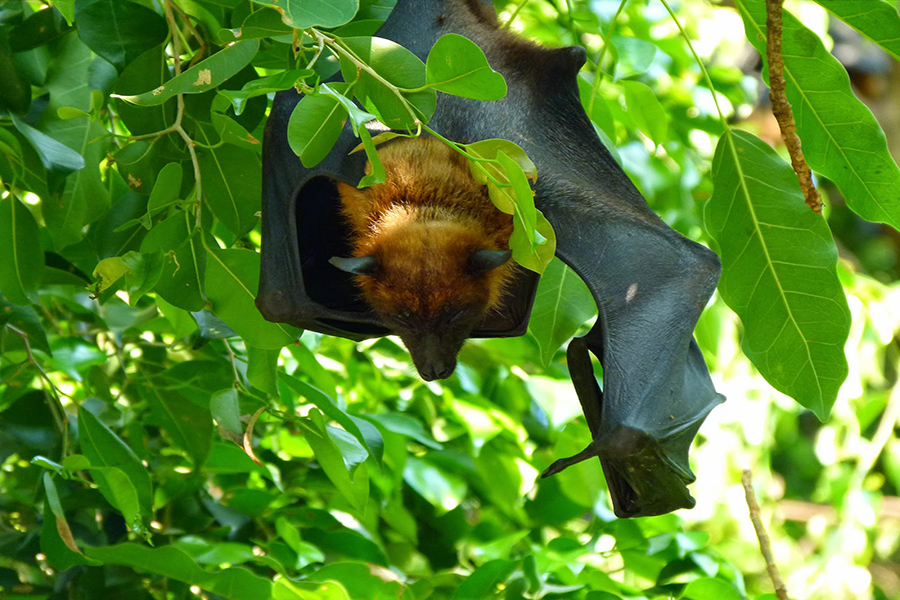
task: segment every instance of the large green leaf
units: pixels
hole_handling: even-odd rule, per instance
[[[90,411],[82,407],[78,410],[79,439],[83,454],[87,457],[93,467],[116,467],[128,478],[135,491],[143,518],[148,522],[153,509],[152,485],[148,471],[135,454],[132,449]]]
[[[76,3],[75,20],[79,35],[86,45],[115,66],[120,72],[133,60],[148,49],[163,42],[168,34],[168,28],[164,18],[152,10],[129,0],[83,0]]]
[[[39,247],[39,231],[36,221],[27,208],[12,193],[0,198],[0,291],[12,304],[25,305],[38,301],[37,292],[44,266],[44,254]]]
[[[254,302],[259,276],[259,255],[253,251],[233,249],[209,251],[205,285],[207,296],[216,314],[251,345],[263,349],[278,349],[292,342],[296,337],[294,328],[281,324],[271,323],[265,320],[256,308]]]
[[[597,307],[590,291],[578,275],[558,259],[554,259],[546,268],[540,279],[529,323],[529,331],[541,347],[541,357],[545,365],[549,364],[556,352],[565,341],[572,337],[585,322],[597,314]]]
[[[868,108],[853,95],[847,72],[827,50],[820,39],[789,13],[784,11],[783,50],[788,99],[793,107],[798,133],[803,143],[803,152],[810,166],[835,182],[852,210],[867,220],[887,223],[900,230],[900,170],[889,152],[884,133]],[[745,24],[748,39],[765,57],[765,24],[766,12],[764,0],[736,0]]]
[[[141,245],[141,252],[164,252],[162,271],[154,288],[155,292],[172,304],[187,311],[200,311],[204,305],[203,285],[203,276],[206,265],[206,252],[199,241],[199,232],[193,229],[190,215],[179,211],[154,227],[146,236]]]
[[[896,58],[900,60],[900,17],[896,4],[883,0],[814,0],[819,4],[824,7],[846,23],[876,43]]]
[[[369,493],[369,475],[365,463],[351,457],[358,450],[365,454],[365,450],[360,445],[355,448],[345,445],[340,445],[325,423],[322,413],[312,408],[308,417],[297,421],[303,430],[305,439],[313,449],[317,461],[340,493],[357,510],[362,511],[366,505]]]
[[[793,171],[769,146],[748,133],[733,130],[721,138],[713,162],[714,193],[706,208],[706,225],[717,245],[723,264],[723,274],[719,289],[726,302],[741,318],[744,325],[742,349],[773,387],[789,395],[824,419],[828,416],[848,369],[843,347],[849,333],[850,314],[841,284],[836,273],[837,250],[825,221],[806,206]]]
[[[259,40],[249,40],[236,43],[207,58],[156,88],[137,95],[118,95],[114,96],[140,106],[151,106],[161,104],[177,94],[199,94],[215,88],[220,84],[233,76],[247,66],[256,54],[259,47]]]
[[[260,209],[261,187],[261,173],[260,158],[255,152],[228,144],[208,149],[199,155],[199,161],[203,200],[212,210],[213,214],[236,236],[241,236],[252,230],[258,220],[257,215]]]
[[[110,197],[109,190],[102,179],[100,163],[105,160],[110,145],[104,129],[98,123],[85,119],[50,121],[44,128],[50,136],[83,157],[84,167],[67,176],[61,196],[56,201],[42,203],[42,211],[55,247],[61,249],[80,241],[84,236],[84,226],[96,221],[105,214],[109,207]]]
[[[359,7],[359,0],[253,0],[255,3],[272,7],[281,14],[284,22],[294,28],[301,29],[317,26],[330,28],[345,24],[353,18]]]
[[[506,83],[502,75],[491,68],[483,52],[475,43],[460,35],[450,33],[440,37],[429,52],[426,62],[426,84],[439,91],[477,100],[497,100],[504,97],[507,91]]]
[[[192,402],[186,400],[181,394],[157,387],[155,383],[147,385],[145,397],[149,402],[157,418],[176,446],[180,447],[190,458],[195,468],[199,469],[207,459],[211,450],[213,430],[213,421],[209,408],[203,408]]]

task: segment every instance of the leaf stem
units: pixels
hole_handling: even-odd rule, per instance
[[[338,55],[343,57],[354,65],[358,71],[363,71],[369,75],[374,79],[386,87],[396,96],[412,119],[416,126],[422,122],[417,115],[414,108],[397,86],[391,83],[380,75],[370,66],[364,62],[351,50],[339,40],[324,33],[314,28],[308,28],[305,32],[316,41],[329,47],[334,52]]]
[[[29,340],[29,335],[25,332],[12,325],[7,322],[6,327],[15,334],[21,338],[26,351],[27,361],[33,365],[38,371],[42,380],[48,388],[50,397],[52,401],[49,404],[55,423],[61,434],[63,439],[61,455],[63,459],[67,456],[69,439],[68,434],[68,428],[69,420],[59,394],[58,390],[47,373],[36,359],[33,353]]]

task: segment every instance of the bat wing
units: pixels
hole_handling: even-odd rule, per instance
[[[445,33],[459,33],[479,44],[493,68],[504,74],[509,92],[503,100],[482,103],[441,94],[430,126],[449,138],[464,142],[501,137],[520,144],[537,166],[536,204],[555,228],[558,240],[557,255],[584,279],[597,303],[600,318],[588,334],[571,342],[568,352],[569,369],[594,441],[578,455],[555,462],[544,474],[549,476],[578,461],[599,456],[618,517],[653,515],[694,505],[686,486],[694,479],[688,463],[688,449],[703,419],[723,398],[715,390],[692,333],[701,312],[717,284],[720,267],[716,254],[673,231],[654,213],[596,135],[579,101],[576,78],[586,56],[582,48],[541,49],[497,28],[490,3],[473,0],[400,0],[378,35],[400,43],[424,60],[435,41]],[[303,170],[285,142],[286,123],[297,97],[280,94],[267,126],[264,154],[263,265],[258,306],[268,319],[319,325],[317,330],[351,337],[385,329],[356,303],[355,293],[338,280],[331,282],[332,304],[308,295],[318,293],[305,270],[326,269],[320,260],[340,253],[339,242],[317,219],[330,217],[320,212],[297,217],[309,194],[320,211],[336,211],[327,180],[339,179],[355,184],[362,175],[363,156],[345,154],[358,143],[346,129],[332,154],[315,170]],[[529,312],[535,288],[523,284],[518,309],[509,311],[511,321]],[[591,366],[592,353],[603,367],[602,391]],[[303,245],[319,248],[319,260],[303,252]],[[275,261],[271,254],[290,249]],[[341,277],[331,270],[327,277]]]

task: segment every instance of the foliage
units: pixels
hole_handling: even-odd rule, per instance
[[[555,458],[579,452],[590,440],[560,349],[595,313],[581,283],[553,254],[553,233],[534,205],[528,182],[535,168],[517,146],[499,139],[462,144],[428,128],[428,120],[442,93],[489,101],[505,96],[506,85],[473,42],[453,34],[440,39],[423,62],[403,47],[372,36],[394,3],[382,0],[61,0],[0,3],[0,594],[7,598],[546,598],[772,598],[738,483],[740,469],[754,464],[779,563],[796,598],[888,598],[900,593],[889,574],[897,562],[896,494],[900,486],[900,444],[892,433],[900,406],[898,262],[872,269],[864,258],[891,239],[882,233],[900,222],[897,169],[879,124],[852,92],[846,71],[827,51],[814,20],[785,15],[785,71],[804,149],[830,200],[829,222],[805,209],[789,164],[757,137],[732,125],[756,105],[756,78],[733,66],[742,27],[750,44],[764,49],[763,0],[735,0],[733,8],[618,0],[495,2],[512,29],[549,45],[584,43],[590,58],[578,81],[583,103],[599,134],[662,218],[686,236],[712,244],[723,256],[723,285],[697,327],[697,337],[727,403],[712,413],[694,451],[698,508],[673,515],[627,521],[613,518],[598,463],[581,463],[550,479],[537,477]],[[421,382],[394,337],[352,343],[264,321],[253,305],[259,274],[260,139],[273,93],[294,88],[305,94],[290,123],[290,146],[307,166],[322,160],[348,120],[374,167],[364,185],[383,179],[375,147],[392,135],[435,135],[471,159],[472,170],[500,209],[515,216],[514,257],[543,275],[528,337],[474,341],[463,349],[457,374],[445,382]],[[895,57],[900,31],[896,8],[885,0],[816,1]],[[376,118],[396,131],[372,137],[364,124]],[[824,18],[824,10],[808,2],[790,8]],[[886,225],[866,238],[851,233],[875,226],[854,215]],[[838,251],[828,224],[858,256]],[[825,418],[824,425],[769,385]]]

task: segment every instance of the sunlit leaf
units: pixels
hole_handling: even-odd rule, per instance
[[[849,331],[850,315],[841,285],[836,273],[837,251],[825,221],[806,206],[793,171],[771,148],[750,134],[734,131],[720,139],[713,165],[715,191],[706,208],[706,225],[717,244],[723,264],[723,273],[719,288],[723,298],[744,322],[743,350],[772,385],[815,412],[822,419],[827,418],[848,369],[843,347]]]
[[[236,43],[203,60],[182,73],[156,88],[137,95],[116,95],[126,101],[141,106],[152,106],[160,104],[178,94],[198,94],[211,90],[240,71],[249,64],[259,48],[259,40],[250,40]]]

